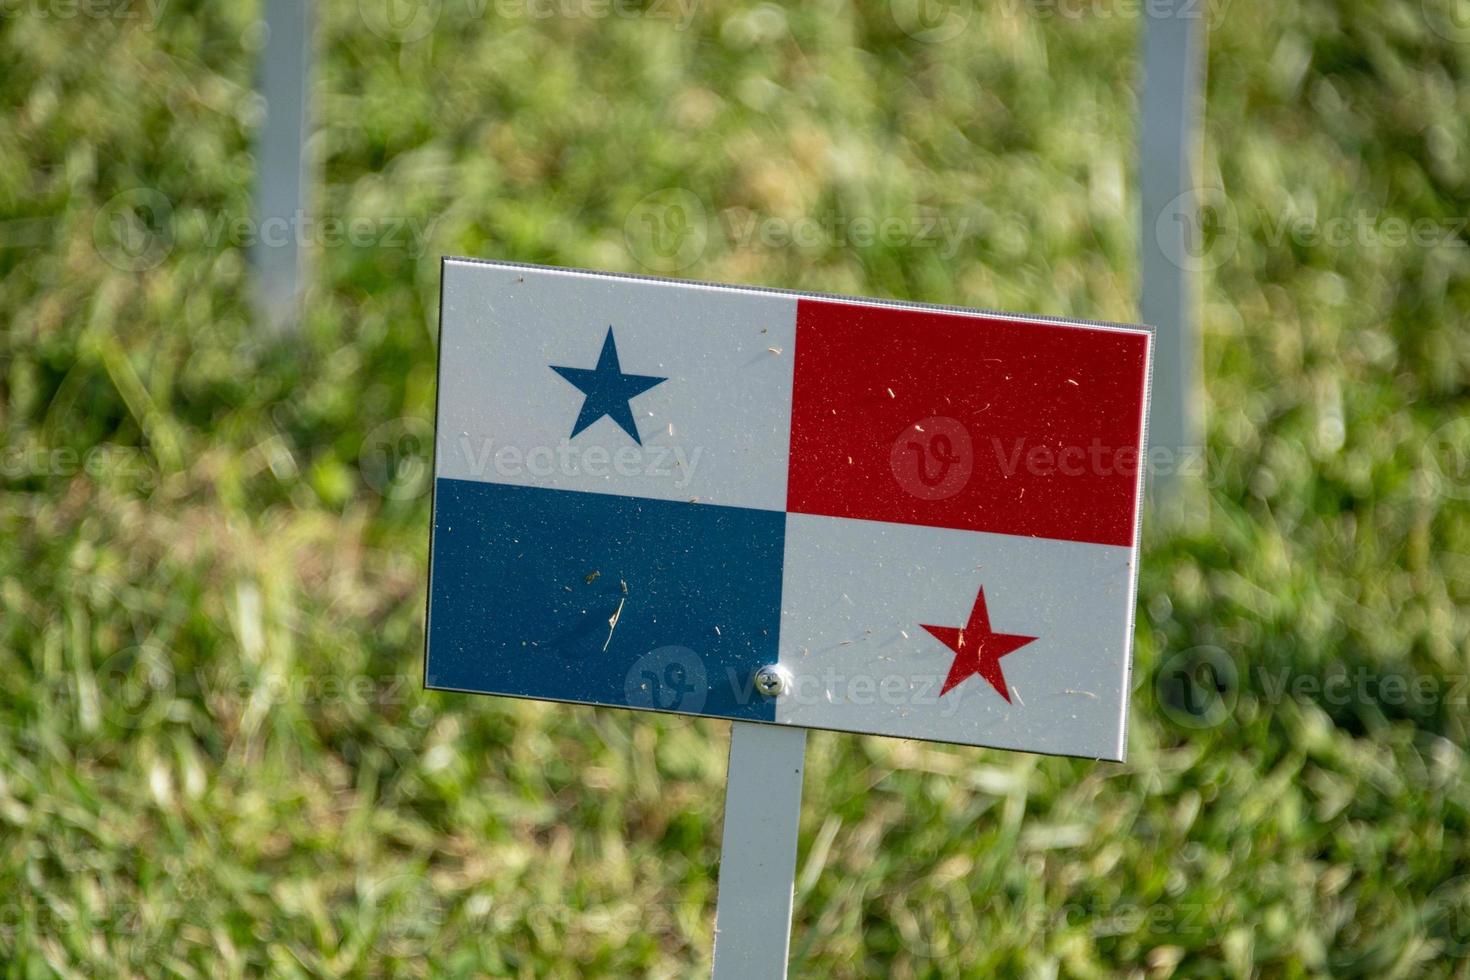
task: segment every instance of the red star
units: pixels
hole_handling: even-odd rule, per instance
[[[1036,637],[995,633],[991,629],[982,586],[978,593],[967,624],[962,628],[920,625],[956,654],[941,692],[941,696],[972,675],[979,674],[1009,703],[1011,699],[999,659],[1038,638]]]

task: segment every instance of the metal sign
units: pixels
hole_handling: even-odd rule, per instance
[[[444,263],[426,683],[433,688],[692,714],[1117,760],[1124,754],[1152,332],[1139,328],[454,259]]]

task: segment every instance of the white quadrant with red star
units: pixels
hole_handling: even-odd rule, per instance
[[[857,726],[874,733],[1115,760],[1123,758],[1132,594],[1132,548],[959,530],[793,515],[788,519],[785,554],[787,570],[781,625],[781,662],[794,675],[792,694],[777,705],[777,720],[810,727],[844,729]],[[955,653],[941,632],[969,626],[982,587],[991,632],[1030,641],[1005,640],[966,630],[968,647],[989,646],[977,661],[995,656],[993,672],[969,671],[970,655]]]

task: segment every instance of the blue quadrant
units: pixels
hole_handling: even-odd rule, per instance
[[[777,662],[785,513],[439,478],[436,482],[426,678],[429,687],[757,720],[774,720],[775,702],[752,690],[753,675],[760,666]]]

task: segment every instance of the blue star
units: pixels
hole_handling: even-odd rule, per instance
[[[584,393],[585,398],[571,434],[573,438],[604,416],[609,417],[641,446],[641,441],[631,409],[630,399],[663,382],[666,378],[622,373],[612,329],[610,325],[595,369],[575,368],[551,365],[553,370]]]

